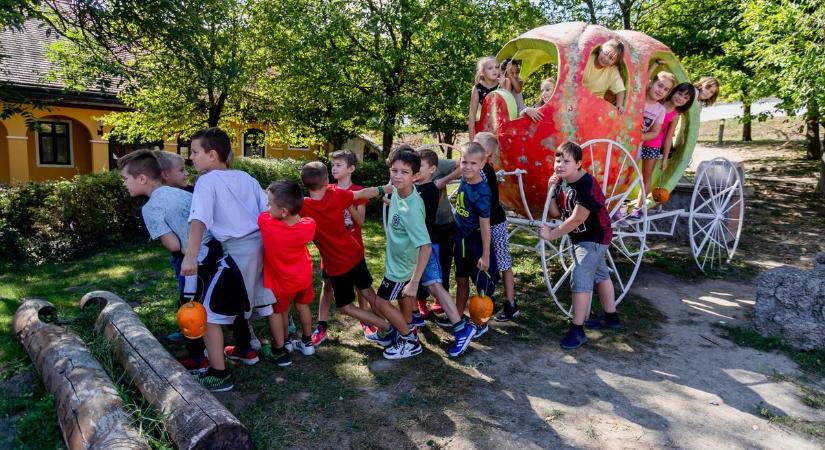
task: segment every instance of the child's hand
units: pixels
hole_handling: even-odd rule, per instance
[[[391,204],[391,200],[390,199],[386,197],[382,197],[381,201],[386,205],[390,206],[389,205]]]
[[[197,275],[197,264],[194,255],[190,256],[188,253],[184,258],[181,264],[181,275],[186,276]]]
[[[401,293],[402,297],[409,297],[415,299],[417,296],[418,287],[418,283],[408,282],[404,287]]]
[[[539,232],[539,235],[541,239],[548,240],[553,240],[551,235],[551,231],[548,225],[543,225]]]
[[[661,166],[661,170],[664,171],[667,169],[668,163],[668,159],[666,156],[662,161]]]
[[[489,255],[487,256],[482,256],[478,261],[477,266],[480,271],[485,272],[489,267]]]
[[[617,107],[619,114],[624,114],[625,112],[625,108],[622,106],[617,106]]]
[[[559,184],[561,180],[559,176],[556,174],[554,174],[549,178],[548,183],[548,187],[552,185],[557,185]]]
[[[543,114],[535,108],[531,107],[528,107],[524,109],[524,114],[531,118],[534,122],[537,122],[543,118]]]

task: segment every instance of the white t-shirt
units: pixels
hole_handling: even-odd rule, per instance
[[[203,222],[214,238],[221,242],[234,238],[240,238],[258,230],[257,219],[260,213],[268,210],[266,195],[257,180],[245,172],[236,170],[214,170],[204,174],[197,179],[192,199],[189,221],[196,220]]]
[[[642,132],[645,133],[651,130],[654,124],[657,123],[662,124],[667,109],[661,103],[655,102],[647,102],[646,100],[643,112],[643,117]]]

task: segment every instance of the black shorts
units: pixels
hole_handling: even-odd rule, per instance
[[[351,304],[355,299],[355,292],[353,286],[360,291],[371,287],[373,280],[366,264],[365,259],[361,259],[350,271],[340,275],[330,277],[335,303],[338,308]]]
[[[223,258],[223,250],[219,242],[213,239],[206,244],[208,252],[206,256],[198,265],[195,279],[194,286],[190,286],[188,279],[190,278],[180,276],[179,289],[179,304],[181,305],[189,301],[190,298],[198,302],[203,302],[203,296],[216,270],[218,262]],[[182,252],[179,259],[173,254],[173,264],[177,263],[179,268],[183,258]]]
[[[381,299],[390,301],[395,300],[400,300],[402,297],[401,293],[408,282],[409,281],[397,282],[385,278],[384,277],[377,292],[377,296]]]
[[[236,315],[243,315],[250,310],[250,305],[241,273],[237,265],[230,255],[225,255],[218,263],[214,274],[205,292],[203,303],[207,311],[207,322],[212,324],[229,325],[233,323]]]

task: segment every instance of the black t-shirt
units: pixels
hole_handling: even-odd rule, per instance
[[[483,177],[488,185],[491,193],[491,205],[490,224],[491,226],[506,222],[506,215],[500,203],[497,177],[493,168],[489,163],[485,163],[482,171]]]
[[[432,242],[436,242],[436,239],[438,232],[435,222],[441,193],[432,181],[425,183],[416,185],[416,188],[424,204],[425,210],[425,223]]]
[[[605,197],[600,186],[593,176],[585,172],[580,179],[572,183],[562,183],[556,187],[556,200],[561,213],[561,219],[565,220],[571,216],[576,205],[580,205],[588,210],[590,214],[582,225],[570,232],[571,242],[576,243],[586,241],[609,245],[612,238],[611,222],[605,204]]]

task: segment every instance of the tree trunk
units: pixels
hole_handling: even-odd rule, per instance
[[[595,7],[595,0],[586,0],[585,2],[587,6],[590,17],[590,23],[595,24],[597,24],[597,19]]]
[[[98,316],[97,327],[113,345],[116,357],[147,401],[160,411],[164,426],[176,447],[182,450],[205,449],[251,449],[251,441],[247,428],[205,389],[168,353],[145,327],[129,305],[116,295],[106,291],[94,291],[86,294],[80,301],[81,310],[88,304],[101,304],[103,308]]]
[[[818,105],[816,101],[810,100],[806,106],[807,112],[805,116],[806,122],[806,138],[807,158],[813,160],[822,158],[822,145],[819,138],[820,117]]]
[[[40,315],[55,315],[55,307],[48,301],[29,299],[20,306],[15,314],[12,325],[14,333],[26,350],[33,364],[39,372],[47,391],[55,397],[58,420],[66,447],[72,450],[89,449],[150,449],[149,444],[131,424],[131,418],[123,411],[123,404],[116,387],[100,364],[78,336],[59,326],[42,322]]]
[[[383,135],[382,136],[382,155],[385,159],[388,156],[393,144],[394,139],[395,125],[398,112],[398,108],[395,102],[396,98],[389,98],[388,103],[385,108],[382,126]]]
[[[751,106],[751,100],[743,100],[743,113],[742,124],[743,122],[742,141],[744,142],[748,142],[752,141],[752,129],[751,125],[752,121]]]
[[[821,196],[825,196],[825,159],[821,159],[820,162],[821,163],[820,167],[820,171],[818,183],[816,188],[815,193]]]

